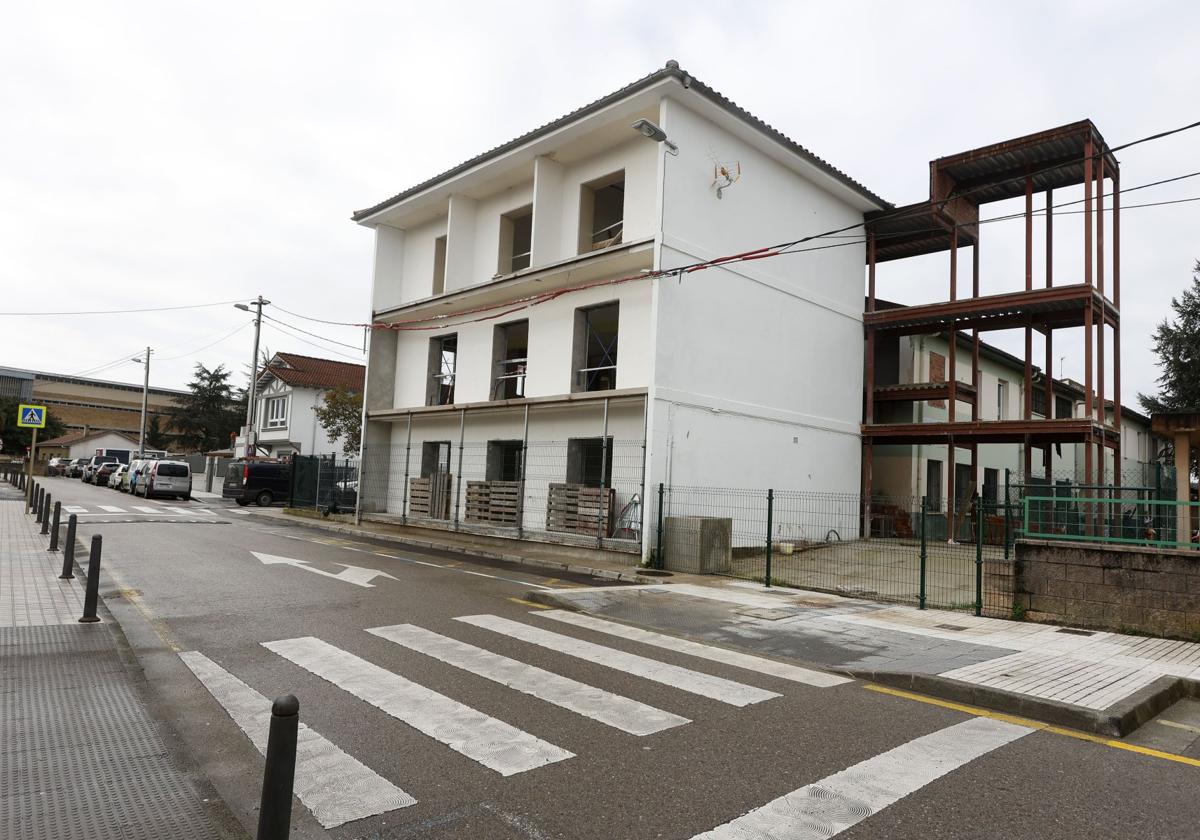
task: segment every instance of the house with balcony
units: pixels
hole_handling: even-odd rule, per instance
[[[767,253],[762,246],[863,223],[865,214],[890,207],[871,191],[670,61],[665,68],[352,215],[375,234],[360,511],[365,517],[641,551],[657,484],[856,492],[860,488],[864,246],[861,239],[825,241],[836,246]]]
[[[282,457],[294,454],[344,456],[345,439],[341,437],[332,441],[317,420],[316,409],[322,402],[327,391],[338,388],[361,393],[366,367],[356,364],[283,352],[275,353],[260,372],[256,381],[255,434],[259,456]]]

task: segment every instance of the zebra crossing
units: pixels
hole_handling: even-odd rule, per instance
[[[226,508],[215,511],[209,508],[190,508],[178,506],[157,505],[129,505],[125,506],[109,505],[95,505],[94,507],[72,504],[62,506],[62,511],[66,514],[75,514],[79,516],[93,516],[126,515],[137,516],[154,515],[159,516],[166,515],[174,517],[184,516],[191,517],[208,517],[213,518],[226,515],[249,515],[248,511],[232,508]]]
[[[399,724],[505,778],[532,771],[551,772],[552,766],[578,758],[577,754],[546,739],[551,733],[529,732],[471,706],[472,697],[450,697],[321,638],[306,636],[261,642],[262,648],[348,694],[377,708]],[[742,669],[750,680],[768,676],[818,690],[845,684],[852,680],[761,657],[677,638],[579,614],[552,610],[531,613],[521,622],[491,614],[460,616],[453,620],[504,639],[505,651],[543,648],[609,670],[669,687],[663,702],[687,702],[688,694],[740,709],[782,698],[778,692],[538,627],[549,621],[675,654]],[[812,784],[698,836],[717,838],[829,837],[836,831],[812,833],[813,825],[829,823],[823,810],[829,789],[848,802],[858,781],[868,785],[863,806],[851,809],[854,823],[949,771],[1028,732],[1021,727],[995,728],[989,720],[952,735],[931,734],[830,778],[824,789]],[[365,628],[363,632],[451,669],[475,675],[538,702],[561,708],[633,738],[646,739],[679,727],[703,725],[704,707],[687,717],[529,663],[414,623]],[[417,804],[422,778],[388,780],[317,732],[304,728],[297,756],[296,794],[325,828]],[[186,665],[260,752],[265,750],[270,701],[199,651],[180,653]],[[776,833],[779,823],[805,811],[806,802],[815,808],[806,832]],[[893,773],[891,785],[882,787],[871,781],[878,774]]]

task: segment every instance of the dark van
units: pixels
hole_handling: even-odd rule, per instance
[[[238,505],[245,506],[252,501],[261,507],[269,506],[277,502],[287,502],[290,485],[290,465],[286,462],[275,460],[233,460],[228,466],[222,489],[223,498],[235,500]]]

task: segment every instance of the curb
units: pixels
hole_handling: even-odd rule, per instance
[[[609,580],[641,584],[660,584],[668,582],[662,578],[640,574],[636,566],[626,570],[619,570],[546,560],[519,555],[494,552],[399,536],[365,531],[353,525],[312,521],[307,518],[268,514],[250,511],[248,515],[254,518],[278,523],[281,522],[324,532],[353,536],[358,538],[414,548],[449,552],[477,558],[568,572]]]
[[[834,673],[965,705],[974,706],[1088,733],[1117,738],[1126,736],[1179,700],[1188,697],[1200,697],[1200,682],[1165,675],[1132,695],[1104,710],[1097,710],[967,683],[930,674],[837,667],[788,658],[789,661],[818,670]],[[527,594],[525,599],[545,606],[585,613],[572,599],[557,591],[538,590]],[[742,649],[755,655],[763,655],[757,651]]]

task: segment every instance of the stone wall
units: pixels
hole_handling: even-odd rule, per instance
[[[1038,540],[1025,540],[1017,542],[1013,601],[1026,610],[1026,618],[1117,631],[1125,630],[1191,639],[1200,637],[1200,551],[1178,550]]]

